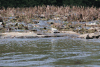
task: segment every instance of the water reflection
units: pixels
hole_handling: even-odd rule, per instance
[[[47,67],[47,66],[49,67],[53,67],[57,66],[58,67],[58,66],[63,67],[69,66],[70,67],[85,66],[87,67],[92,65],[96,67],[97,66],[99,66],[100,58],[100,43],[95,42],[91,42],[79,40],[70,39],[66,38],[65,39],[63,38],[40,38],[38,39],[22,39],[4,40],[0,40],[3,42],[0,42],[0,66],[26,66]]]
[[[56,46],[55,42],[56,40],[55,39],[51,39],[51,49],[54,53],[55,51],[55,46]]]

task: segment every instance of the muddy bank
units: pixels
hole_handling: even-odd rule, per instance
[[[39,35],[33,32],[21,32],[23,33],[19,32],[12,32],[0,33],[1,37],[0,35],[0,38],[38,38],[51,37],[62,37],[67,36],[74,37],[78,37],[80,34],[77,33],[72,31],[63,31],[59,33],[45,33],[41,35]]]
[[[99,32],[91,33],[81,34],[71,31],[62,31],[58,33],[49,33],[39,34],[32,32],[12,32],[0,33],[0,38],[3,38],[1,39],[6,38],[41,38],[54,37],[61,37],[68,36],[72,38],[76,38],[89,39],[96,39],[94,38],[98,39],[100,37],[100,33]]]

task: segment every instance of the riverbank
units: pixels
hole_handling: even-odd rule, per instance
[[[100,23],[99,10],[92,7],[91,8],[87,8],[81,7],[83,8],[75,7],[73,6],[72,8],[68,7],[60,7],[58,8],[60,9],[56,9],[59,7],[50,6],[48,6],[50,7],[45,6],[45,10],[46,8],[47,10],[44,11],[39,13],[40,10],[44,10],[44,8],[39,6],[37,10],[36,7],[30,8],[31,7],[27,8],[15,8],[11,9],[13,8],[2,9],[0,16],[0,34],[1,38],[25,38],[42,37],[61,37],[68,36],[72,37],[88,39],[99,38],[99,33],[98,33],[100,29]],[[48,12],[50,11],[52,10],[52,12]],[[3,13],[6,12],[8,13]],[[62,12],[64,13],[59,13]],[[49,7],[50,9],[48,9]],[[67,12],[66,10],[67,8]],[[35,11],[32,11],[33,10]],[[17,12],[18,11],[20,12]],[[94,14],[95,13],[97,14]],[[27,31],[29,32],[26,32]]]

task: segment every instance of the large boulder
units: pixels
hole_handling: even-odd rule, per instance
[[[93,39],[93,37],[91,37],[88,35],[87,34],[86,39]]]
[[[93,33],[83,34],[78,37],[82,38],[89,39],[99,38],[100,37],[100,33],[98,32]]]

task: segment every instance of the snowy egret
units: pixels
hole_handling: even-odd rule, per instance
[[[55,28],[51,28],[51,32],[53,33],[59,31]]]

